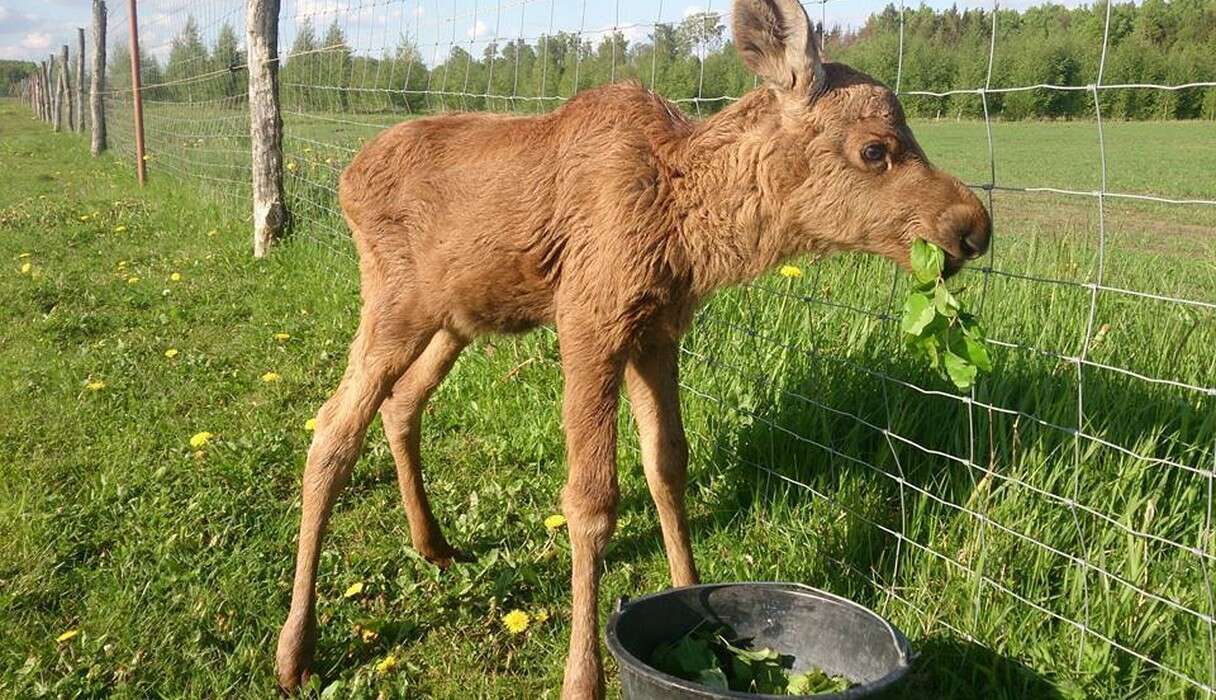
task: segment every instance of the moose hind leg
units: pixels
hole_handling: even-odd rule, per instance
[[[289,692],[299,688],[310,676],[316,635],[315,616],[315,587],[319,554],[325,527],[338,493],[345,484],[361,447],[367,426],[394,383],[421,352],[434,331],[365,312],[351,350],[347,368],[338,388],[320,410],[303,477],[301,520],[291,608],[280,634],[276,656],[276,672],[280,686]]]
[[[380,408],[385,430],[395,462],[399,486],[410,529],[412,546],[430,561],[445,568],[460,554],[446,540],[432,512],[424,486],[420,449],[420,433],[423,413],[428,399],[449,372],[467,342],[446,330],[440,330],[431,339],[425,350],[396,383]]]
[[[685,510],[684,495],[687,476],[688,449],[680,413],[678,374],[678,340],[663,339],[645,345],[631,357],[626,370],[626,382],[631,408],[639,434],[643,466],[651,495],[658,511],[672,582],[676,587],[696,584],[699,580],[693,557]]]

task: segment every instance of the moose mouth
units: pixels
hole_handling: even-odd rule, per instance
[[[955,255],[947,252],[945,256],[945,261],[942,274],[943,278],[948,279],[955,275],[965,267],[968,261],[968,258]]]

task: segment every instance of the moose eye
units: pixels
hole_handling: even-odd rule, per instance
[[[862,156],[865,161],[872,163],[878,163],[886,160],[887,153],[887,149],[885,145],[881,143],[875,142],[865,146],[862,152]]]

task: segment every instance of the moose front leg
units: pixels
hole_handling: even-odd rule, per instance
[[[588,334],[562,332],[559,326],[564,381],[563,422],[567,444],[568,478],[562,496],[562,508],[567,519],[572,548],[572,628],[562,692],[564,700],[599,699],[605,694],[598,635],[598,591],[604,549],[615,527],[618,499],[616,464],[616,426],[619,389],[622,363],[619,354],[606,350]]]

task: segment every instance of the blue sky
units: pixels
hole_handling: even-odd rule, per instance
[[[478,54],[495,35],[502,40],[523,36],[531,38],[551,30],[582,31],[593,40],[616,27],[632,39],[644,39],[655,22],[677,22],[687,14],[706,9],[725,12],[731,0],[472,0],[284,0],[282,10],[282,42],[289,46],[301,21],[311,21],[321,29],[337,18],[355,50],[376,53],[395,45],[400,34],[415,37],[427,62],[443,58],[454,43]],[[75,26],[89,26],[91,0],[0,0],[0,58],[42,59],[65,43],[75,44]],[[143,46],[163,59],[168,54],[169,42],[189,13],[196,17],[209,41],[225,21],[243,32],[244,0],[139,0],[140,29]],[[825,18],[827,25],[855,26],[886,4],[886,0],[813,0],[806,4],[813,19]],[[111,42],[127,40],[126,0],[109,0]],[[993,2],[934,1],[925,3],[934,7],[991,7]],[[1002,7],[1023,7],[1035,4],[1032,0],[1001,2]],[[1077,6],[1080,2],[1065,0],[1064,4]]]

